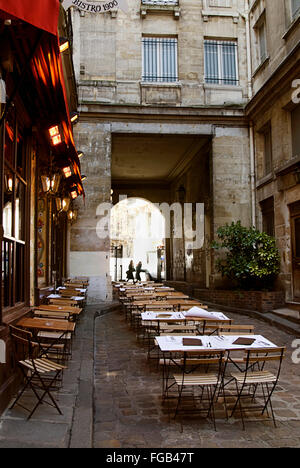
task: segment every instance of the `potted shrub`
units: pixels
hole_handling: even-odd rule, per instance
[[[248,228],[242,226],[240,221],[218,228],[217,234],[220,241],[214,242],[212,246],[215,250],[221,251],[225,254],[217,260],[216,265],[217,270],[225,277],[231,280],[235,286],[245,290],[269,290],[273,287],[274,281],[280,270],[280,255],[274,237],[270,236],[263,232],[261,232],[252,227]]]

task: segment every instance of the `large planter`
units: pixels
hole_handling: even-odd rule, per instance
[[[284,291],[256,291],[224,290],[194,289],[194,297],[204,302],[206,301],[212,303],[239,309],[252,310],[264,313],[281,307],[285,305],[285,295]]]

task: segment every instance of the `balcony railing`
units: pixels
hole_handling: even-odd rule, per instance
[[[161,5],[165,6],[172,5],[172,6],[176,5],[176,7],[179,3],[179,0],[141,0],[141,3],[144,5]]]

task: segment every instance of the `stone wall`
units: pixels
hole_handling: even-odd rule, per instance
[[[206,301],[210,303],[222,305],[235,309],[242,309],[263,312],[268,312],[285,305],[285,296],[283,291],[262,292],[260,291],[239,291],[217,290],[212,290],[194,289],[194,297],[204,302]]]
[[[177,10],[179,14],[175,15],[174,8],[156,5],[147,8],[141,4],[141,0],[130,0],[128,13],[119,12],[99,14],[81,13],[74,8],[72,12],[74,36],[74,63],[75,73],[79,86],[79,99],[81,103],[99,103],[129,105],[157,105],[188,106],[244,104],[247,98],[246,23],[238,11],[244,11],[244,0],[235,0],[231,8],[226,8],[226,15],[223,8],[209,8],[203,1],[180,0]],[[142,81],[142,47],[141,42],[143,37],[155,36],[178,37],[178,63],[179,79],[177,83],[149,84]],[[224,86],[204,83],[204,38],[238,40],[239,82],[237,86]]]
[[[70,258],[69,267],[71,276],[88,276],[90,280],[88,301],[94,303],[111,300],[111,290],[109,272],[109,259],[110,251],[109,230],[105,231],[104,225],[99,228],[99,223],[103,219],[98,210],[102,203],[110,203],[111,176],[110,172],[111,142],[110,126],[93,122],[79,122],[75,128],[75,135],[77,146],[85,154],[81,159],[81,173],[87,176],[87,181],[84,185],[85,193],[85,198],[75,202],[75,206],[78,210],[78,218],[71,228],[70,239]]]

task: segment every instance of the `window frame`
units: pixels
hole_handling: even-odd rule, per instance
[[[300,3],[299,1],[299,5],[294,12],[293,7],[293,1],[295,0],[289,0],[290,17],[291,22],[293,22],[300,14]]]
[[[253,31],[255,36],[256,54],[256,63],[254,67],[256,69],[260,67],[269,57],[268,50],[267,24],[266,17],[266,11],[264,10],[261,14],[256,22],[253,27]],[[261,33],[263,27],[264,49],[264,53],[263,55],[262,50],[261,43],[262,45],[261,37]]]
[[[260,204],[261,215],[262,223],[262,231],[269,235],[273,237],[275,236],[275,217],[274,198],[272,195],[271,197],[261,201]]]
[[[204,38],[204,83],[208,85],[235,86],[239,86],[240,83],[239,68],[238,45],[238,41],[235,39],[225,39]],[[225,78],[224,73],[224,58],[222,46],[226,44],[234,45],[235,55],[234,53],[236,75],[235,79]],[[217,47],[218,78],[208,77],[207,66],[208,66],[206,58],[207,54],[206,45],[210,43],[212,45],[214,42]],[[211,82],[207,80],[214,80],[218,81],[217,83]],[[231,81],[235,83],[226,83],[226,81]]]
[[[178,83],[179,79],[178,60],[178,40],[177,36],[170,35],[168,36],[157,36],[144,35],[142,38],[142,83],[161,84],[174,84]],[[174,64],[175,76],[163,76],[162,74],[164,71],[163,66],[164,52],[164,43],[167,45],[170,40],[170,44],[174,44],[169,51],[170,54],[174,54],[172,58],[174,59]],[[155,44],[156,50],[156,61],[157,71],[156,75],[150,73],[150,69],[153,64],[151,61],[151,65],[147,71],[145,56],[146,57],[147,52],[149,53],[151,43]],[[146,46],[148,40],[148,48]]]
[[[1,311],[1,323],[8,316],[11,311],[25,306],[29,298],[29,259],[28,250],[29,246],[28,227],[28,223],[30,206],[29,202],[30,172],[30,158],[26,157],[28,150],[28,140],[25,129],[21,124],[21,119],[18,118],[16,106],[10,109],[9,113],[2,123],[1,130],[2,149],[1,154],[2,180],[1,207],[1,254],[2,282],[3,288],[0,307]],[[12,190],[8,193],[11,197],[11,220],[9,232],[4,232],[3,217],[6,190],[5,187],[5,174],[9,174],[13,179]],[[8,137],[7,126],[8,119],[13,119],[11,160],[7,160],[5,152],[5,142]],[[16,232],[17,226],[16,220],[17,206],[17,200],[21,200],[19,214],[22,230],[21,236]],[[22,159],[21,170],[18,166],[20,155],[19,149],[21,144],[21,151]],[[18,198],[18,193],[21,186],[23,186],[23,196]]]

